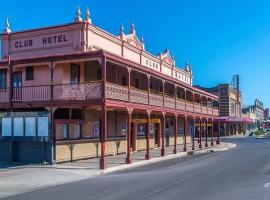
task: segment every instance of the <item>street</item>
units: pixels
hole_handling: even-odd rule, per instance
[[[247,199],[255,200],[270,199],[270,158],[269,154],[270,144],[270,140],[266,139],[257,139],[248,137],[246,138],[227,138],[228,142],[232,142],[238,145],[236,148],[226,151],[197,155],[174,159],[127,170],[71,183],[51,187],[10,197],[5,199],[18,199],[22,200],[37,199],[41,200],[54,199],[64,200],[75,199],[107,200],[112,199],[127,199],[131,200],[144,199],[182,199],[186,200],[190,199],[195,200],[200,199],[204,200]]]

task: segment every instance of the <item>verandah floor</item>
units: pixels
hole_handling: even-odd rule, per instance
[[[98,170],[99,168],[99,158],[90,158],[92,159],[87,159],[70,162],[66,162],[58,164],[59,167],[74,167],[90,169],[94,170]],[[106,160],[107,166],[105,167],[109,168],[114,167],[125,164],[126,154],[118,154],[120,155],[110,156],[106,156]],[[144,149],[143,151],[133,152],[131,154],[132,163],[133,163],[145,160],[145,155],[146,151]],[[154,158],[161,157],[160,148],[156,148],[154,149],[150,149],[150,158]],[[168,146],[170,147],[165,147],[165,155],[172,154],[173,154],[173,152],[174,146]],[[177,152],[183,152],[183,145],[177,145]],[[192,143],[188,143],[190,144],[187,144],[187,151],[193,150],[192,149]],[[195,150],[199,150],[199,144],[196,139],[195,142]],[[202,140],[202,149],[206,148],[205,147],[205,140]],[[208,140],[208,147],[211,147],[211,140]],[[216,146],[216,140],[214,140],[214,146]]]

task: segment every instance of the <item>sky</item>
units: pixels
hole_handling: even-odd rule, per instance
[[[85,17],[86,6],[90,8],[92,23],[116,35],[119,33],[120,23],[124,24],[125,32],[128,33],[131,21],[135,23],[136,33],[139,38],[143,35],[146,50],[154,54],[162,52],[167,48],[174,57],[178,66],[184,66],[187,60],[192,66],[194,78],[192,83],[210,88],[220,83],[230,83],[234,74],[240,74],[240,88],[243,94],[243,105],[251,105],[257,97],[266,107],[270,106],[270,30],[270,0],[264,0],[168,0],[164,1],[154,0],[140,0],[132,1],[124,0],[48,0],[44,1],[28,0],[0,0],[0,27],[4,28],[5,19],[8,15],[12,31],[16,31],[73,22],[77,6],[81,8],[82,16]]]

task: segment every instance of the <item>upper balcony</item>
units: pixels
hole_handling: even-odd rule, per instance
[[[176,84],[162,78],[110,62],[106,62],[106,81],[104,85],[102,74],[102,67],[96,59],[91,61],[67,62],[57,62],[53,66],[39,65],[31,67],[27,66],[18,66],[13,69],[12,88],[9,87],[10,76],[9,69],[0,69],[0,76],[6,83],[1,82],[0,97],[0,105],[6,104],[11,102],[16,103],[50,102],[69,101],[102,100],[104,93],[103,87],[106,87],[105,93],[106,99],[117,101],[134,103],[171,109],[214,116],[218,116],[218,100],[206,95],[202,94],[184,86]]]

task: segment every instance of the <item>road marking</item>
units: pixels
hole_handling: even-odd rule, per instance
[[[173,168],[184,165],[193,161],[196,161],[203,158],[214,154],[206,154],[208,155],[201,156],[201,157],[190,160],[176,165],[173,165],[167,168]]]
[[[265,183],[263,187],[266,188],[270,187],[270,183],[266,182],[268,183]]]

